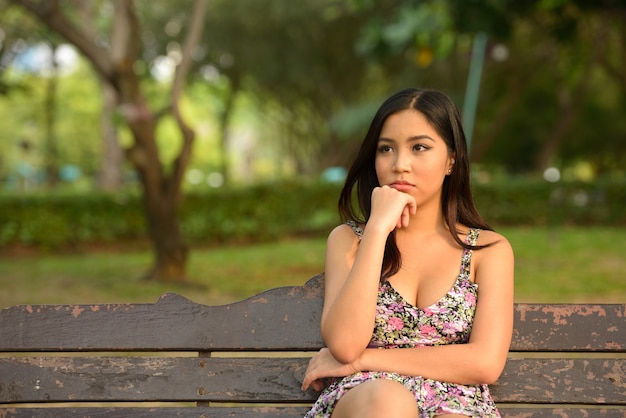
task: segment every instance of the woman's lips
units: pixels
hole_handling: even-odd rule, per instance
[[[407,182],[399,181],[400,182],[395,182],[391,184],[390,183],[390,187],[395,189],[399,191],[406,191],[410,190],[415,187],[414,186],[413,184]]]

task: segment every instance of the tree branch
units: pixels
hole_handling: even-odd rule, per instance
[[[171,92],[171,108],[174,117],[183,137],[183,143],[179,154],[174,162],[171,180],[172,192],[176,197],[179,193],[185,170],[191,157],[192,145],[195,134],[193,130],[187,125],[182,116],[180,110],[180,99],[183,89],[185,80],[191,67],[192,55],[193,50],[198,44],[201,36],[206,14],[207,6],[206,0],[195,0],[191,18],[191,22],[182,50],[182,57],[180,62],[176,69]]]
[[[135,102],[137,94],[138,82],[134,80],[135,76],[133,66],[139,54],[140,44],[139,23],[131,0],[115,0],[114,7],[113,26],[111,32],[111,60],[115,77],[121,80],[127,80],[128,83],[125,87],[122,87],[120,92],[125,96],[121,98],[122,103],[131,102]],[[132,78],[133,82],[128,82]],[[132,84],[135,88],[130,88]]]
[[[74,46],[90,61],[97,72],[107,81],[114,84],[114,80],[112,76],[113,67],[107,53],[96,45],[87,34],[71,22],[61,11],[58,0],[10,0],[14,3],[21,6],[29,11],[38,18],[41,22],[60,35],[67,41]]]

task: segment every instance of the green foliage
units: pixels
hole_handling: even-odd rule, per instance
[[[327,233],[329,227],[339,221],[336,209],[336,197],[339,191],[337,186],[326,183],[310,184],[291,182],[285,183],[281,182],[238,189],[217,190],[205,193],[195,193],[187,196],[181,211],[181,221],[185,237],[194,242],[213,242],[268,241],[291,235]]]
[[[339,222],[336,206],[340,186],[326,183],[313,183],[282,182],[243,188],[226,188],[188,194],[180,210],[181,227],[185,238],[193,245],[271,241],[293,236],[324,236]],[[144,241],[146,236],[141,198],[136,195],[89,194],[85,195],[54,195],[0,196],[0,246],[22,245],[48,250],[75,248],[88,244],[117,243]],[[626,199],[626,189],[622,181],[599,181],[592,183],[573,182],[549,183],[542,180],[508,180],[475,185],[474,190],[476,203],[483,216],[495,227],[514,225],[547,226],[566,225],[626,225],[626,215],[623,210],[623,203]]]
[[[91,243],[113,242],[123,240],[134,240],[144,236],[144,214],[136,196],[128,196],[123,199],[115,196],[102,194],[91,194],[89,195],[57,195],[5,196],[0,199],[3,209],[0,232],[0,245],[16,244],[39,247],[43,249],[56,249],[69,246]]]
[[[328,166],[345,165],[354,153],[377,105],[394,90],[409,86],[440,88],[449,93],[460,107],[463,101],[474,33],[485,32],[489,38],[472,145],[473,161],[500,165],[515,173],[539,173],[545,168],[538,158],[553,137],[561,137],[549,153],[550,164],[565,168],[582,160],[593,164],[596,175],[622,169],[625,163],[626,98],[622,74],[624,58],[623,1],[560,0],[509,2],[503,0],[441,1],[305,0],[298,2],[279,0],[211,1],[201,45],[196,51],[182,105],[187,120],[197,133],[191,167],[206,172],[220,171],[223,160],[231,163],[229,178],[239,180],[237,171],[268,179],[296,173],[317,174]],[[49,78],[45,73],[30,74],[14,69],[10,58],[21,48],[37,46],[41,42],[58,44],[58,38],[24,9],[0,0],[3,41],[0,48],[7,65],[0,69],[0,110],[5,116],[0,137],[0,178],[15,182],[21,162],[40,170],[52,158],[48,150],[54,146],[57,165],[73,164],[91,180],[101,166],[100,91],[96,76],[81,58],[77,71],[59,76],[53,141],[46,142],[44,106]],[[142,25],[141,58],[132,64],[140,75],[149,107],[157,113],[168,106],[169,81],[153,79],[150,70],[169,53],[174,57],[183,41],[192,4],[191,0],[176,3],[134,2]],[[158,130],[160,151],[167,170],[180,146],[180,135],[166,117]],[[110,2],[96,2],[92,6],[98,39],[108,40],[113,9]],[[80,19],[79,8],[67,3],[63,10],[74,19]],[[120,128],[120,140],[125,148],[131,141],[129,131]],[[220,146],[224,132],[229,132],[227,148]],[[237,158],[255,163],[244,170]],[[285,162],[286,169],[266,170],[278,166],[277,161]],[[235,100],[234,109],[227,111],[230,98]],[[31,146],[27,153],[19,145],[25,143]],[[246,139],[246,149],[237,141]]]
[[[83,173],[91,174],[97,171],[99,163],[101,143],[100,136],[100,87],[87,66],[81,64],[73,76],[63,75],[56,80],[56,88],[53,131],[46,131],[45,106],[50,87],[51,79],[30,74],[14,74],[13,78],[21,83],[22,88],[13,90],[0,101],[0,113],[11,116],[3,117],[3,128],[0,134],[0,180],[7,179],[14,188],[20,165],[27,165],[35,170],[42,170],[48,162],[60,167],[64,164],[72,164],[80,168]]]
[[[626,225],[626,215],[623,209],[623,203],[626,199],[626,190],[622,181],[601,180],[592,183],[578,182],[567,182],[551,183],[541,180],[531,181],[524,179],[507,179],[479,185],[474,187],[476,205],[485,219],[493,225],[519,225],[542,226],[567,225]]]

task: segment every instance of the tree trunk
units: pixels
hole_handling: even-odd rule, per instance
[[[99,79],[102,96],[101,131],[101,157],[100,168],[97,179],[97,185],[100,190],[109,191],[114,191],[119,189],[122,185],[122,174],[123,152],[119,144],[117,133],[117,129],[113,121],[115,111],[117,104],[117,94],[110,84],[105,81],[100,77]],[[83,29],[90,39],[97,39],[98,35],[95,22],[94,17],[97,12],[95,3],[87,1],[88,2],[77,2],[80,18],[83,23]]]
[[[155,258],[153,267],[147,273],[147,278],[165,281],[184,281],[188,248],[182,238],[177,212],[182,197],[181,186],[191,155],[194,133],[186,124],[180,112],[179,105],[185,79],[190,68],[192,51],[199,41],[206,12],[206,0],[195,0],[191,17],[191,21],[183,47],[181,61],[177,67],[172,87],[171,102],[167,109],[178,125],[182,138],[181,149],[168,176],[160,160],[156,139],[157,117],[149,109],[141,88],[141,82],[133,67],[139,57],[141,37],[139,21],[132,0],[118,0],[113,3],[113,12],[110,47],[104,48],[84,28],[74,24],[66,17],[58,0],[50,0],[42,2],[30,0],[12,0],[27,9],[53,30],[77,48],[91,63],[104,82],[109,84],[116,93],[119,112],[130,129],[133,137],[133,144],[125,153],[137,171],[142,185],[148,232],[153,244]]]
[[[58,64],[56,58],[57,45],[50,44],[50,65],[52,73],[47,81],[45,101],[45,164],[46,182],[48,186],[52,188],[58,185],[59,179],[59,172],[58,151],[55,125],[56,119],[56,113],[58,81]]]
[[[101,90],[103,95],[102,106],[101,126],[102,138],[102,159],[100,165],[100,170],[97,182],[100,189],[106,191],[114,191],[119,189],[122,184],[122,174],[123,152],[119,144],[117,130],[113,122],[113,118],[116,106],[116,93],[108,83],[101,83]]]
[[[181,199],[180,190],[171,176],[166,176],[160,163],[155,138],[156,120],[141,103],[125,104],[126,119],[133,135],[134,143],[132,147],[127,150],[127,157],[139,174],[139,178],[142,185],[144,207],[146,215],[148,233],[153,246],[154,261],[152,266],[146,274],[145,278],[162,281],[185,281],[185,271],[188,251],[188,247],[183,241],[177,214],[179,203]]]
[[[223,108],[219,115],[219,128],[220,136],[221,164],[220,171],[223,177],[223,184],[228,184],[230,181],[231,169],[228,149],[229,131],[229,122],[235,102],[236,96],[239,90],[239,76],[233,76],[230,85],[223,100]]]
[[[153,265],[146,273],[145,278],[152,280],[170,282],[182,282],[186,280],[186,265],[189,249],[182,236],[178,219],[178,204],[181,196],[172,196],[168,188],[159,187],[151,182],[144,182],[144,193],[143,197],[144,205],[147,216],[149,234],[153,245],[153,252],[154,256]],[[153,173],[146,176],[153,177]]]

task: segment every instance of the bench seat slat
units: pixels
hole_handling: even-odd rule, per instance
[[[194,407],[182,408],[172,407],[98,408],[94,407],[78,408],[58,408],[52,409],[32,408],[14,409],[13,412],[6,413],[9,409],[0,409],[0,417],[5,418],[95,418],[101,417],[106,418],[143,418],[164,417],[193,418],[225,418],[229,417],[244,418],[257,418],[261,416],[269,418],[302,418],[308,409],[307,407],[279,407],[265,406],[263,407]]]
[[[117,357],[105,358],[81,357],[48,357],[38,358],[0,359],[0,374],[8,384],[0,390],[0,402],[35,402],[64,401],[75,402],[121,401],[199,401],[244,402],[305,402],[314,399],[315,394],[311,392],[305,393],[299,390],[301,379],[305,372],[307,363],[304,359],[244,358],[158,358]]]
[[[299,388],[308,362],[307,358],[216,358],[164,357],[160,358],[116,357],[103,358],[95,357],[30,357],[26,358],[0,359],[0,373],[5,384],[0,389],[0,402],[11,403],[45,402],[152,401],[210,401],[217,402],[298,403],[316,400],[317,394],[311,391],[304,393]],[[515,358],[508,361],[500,382],[491,386],[492,393],[496,402],[626,405],[626,386],[623,378],[626,374],[626,359],[523,359]]]
[[[96,418],[100,417],[113,418],[151,418],[155,416],[162,416],[184,418],[224,418],[228,417],[245,418],[257,418],[262,415],[271,418],[302,418],[309,408],[303,407],[261,407],[239,408],[215,408],[211,407],[183,408],[168,407],[164,408],[101,408],[88,407],[84,408],[57,408],[53,409],[27,408],[20,409],[0,408],[0,418]],[[504,406],[499,408],[503,418],[550,418],[557,417],[580,418],[626,418],[626,409],[604,409],[575,407],[571,408],[509,408]]]
[[[491,391],[495,400],[500,402],[537,403],[603,404],[626,405],[626,359],[562,359],[510,358],[507,362],[503,374],[497,383],[491,386]]]

